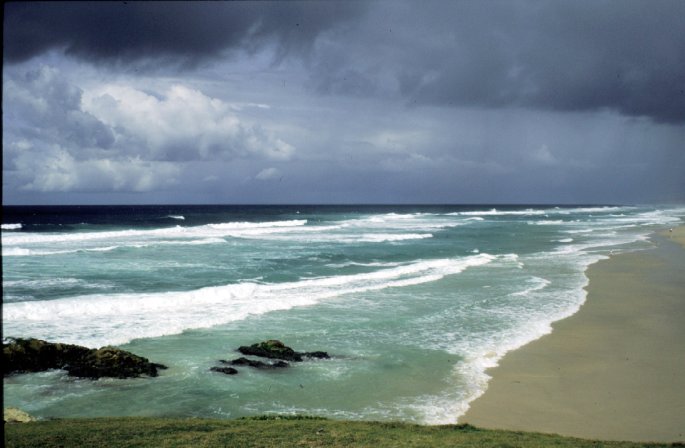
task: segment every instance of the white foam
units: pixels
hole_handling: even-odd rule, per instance
[[[41,250],[16,247],[3,248],[2,256],[44,256],[70,254],[82,252],[107,252],[122,248],[142,248],[149,247],[151,243],[135,242],[118,245],[95,247],[89,247],[61,250]],[[226,240],[222,238],[210,238],[212,237],[195,240],[160,240],[153,243],[156,245],[205,245],[226,243]]]
[[[523,210],[498,210],[495,208],[489,210],[479,211],[467,211],[450,213],[449,215],[478,216],[505,216],[509,215],[516,216],[544,216],[556,214],[566,215],[573,214],[607,213],[621,211],[626,211],[634,209],[634,207],[625,207],[603,206],[601,207],[584,207],[562,208],[558,207],[541,209],[534,209],[530,208]]]
[[[75,287],[91,289],[110,289],[114,285],[107,283],[94,283],[81,279],[69,277],[64,278],[58,277],[56,278],[35,279],[3,280],[3,288],[18,288],[41,289],[70,288]]]
[[[579,234],[590,233],[594,231],[594,229],[590,228],[583,228],[585,229],[570,230],[566,230],[562,231],[562,232],[570,234]]]
[[[13,336],[29,336],[47,338],[94,347],[110,344],[121,344],[137,338],[155,337],[179,333],[186,329],[205,328],[269,312],[316,304],[320,301],[348,294],[353,294],[395,287],[403,287],[436,281],[447,275],[457,274],[467,268],[487,264],[496,258],[486,253],[457,259],[422,260],[409,264],[362,274],[306,279],[294,282],[271,284],[259,284],[248,282],[188,291],[141,294],[102,294],[35,302],[6,303],[3,310],[4,333]]]
[[[308,222],[305,220],[292,220],[288,221],[260,222],[255,223],[247,222],[238,222],[214,224],[190,227],[177,226],[168,228],[145,230],[131,230],[69,233],[30,233],[2,235],[2,245],[12,245],[46,243],[61,243],[66,242],[77,243],[96,240],[111,240],[116,241],[134,238],[140,239],[171,238],[189,238],[250,235],[254,232],[261,233],[278,232],[288,228],[303,226]]]
[[[3,236],[3,256],[30,256],[67,254],[83,251],[102,251],[125,247],[132,248],[142,248],[154,245],[184,244],[191,245],[226,243],[225,238],[255,239],[297,242],[374,243],[397,242],[433,238],[433,233],[409,231],[413,229],[438,229],[458,225],[458,223],[438,222],[414,222],[415,215],[393,215],[380,218],[384,222],[391,220],[402,224],[373,224],[371,219],[359,220],[351,220],[329,225],[306,226],[308,220],[296,220],[265,222],[229,222],[190,227],[177,227],[145,230],[128,230],[97,232],[65,233],[27,233],[19,235]],[[108,243],[104,246],[88,247],[99,243]]]
[[[491,335],[487,340],[475,341],[472,347],[460,347],[461,352],[466,354],[466,358],[455,366],[455,372],[462,378],[466,378],[466,387],[462,394],[462,399],[454,404],[449,415],[442,414],[446,423],[454,423],[456,419],[466,413],[471,403],[485,392],[490,378],[486,371],[497,366],[502,357],[510,351],[515,350],[552,332],[552,323],[570,316],[576,313],[585,301],[586,295],[585,287],[588,282],[587,277],[583,274],[578,277],[578,283],[566,286],[564,294],[571,296],[564,300],[565,305],[558,308],[555,313],[546,315],[534,315],[508,330],[496,335]],[[597,257],[587,260],[582,264],[586,266],[604,257]]]
[[[501,216],[512,215],[516,216],[520,215],[524,216],[537,215],[544,215],[546,212],[543,210],[525,209],[527,210],[511,210],[499,211],[494,208],[487,211],[468,211],[452,213],[450,215],[477,216]]]
[[[506,330],[463,339],[447,334],[441,335],[441,345],[435,347],[464,358],[454,366],[449,382],[459,384],[459,387],[448,389],[437,395],[425,395],[418,397],[407,404],[422,414],[421,422],[425,424],[455,424],[459,417],[466,413],[471,403],[486,391],[490,377],[486,372],[490,369],[496,367],[504,355],[510,351],[517,349],[551,332],[551,323],[574,314],[585,300],[585,292],[583,288],[587,283],[587,278],[581,275],[577,284],[568,285],[564,293],[574,296],[563,302],[568,304],[553,314],[525,316],[516,316],[520,322]],[[543,278],[530,278],[531,290],[541,290],[552,283]]]
[[[182,215],[168,215],[167,217],[172,219],[181,220],[185,220],[185,217]]]
[[[424,214],[420,213],[412,214],[400,214],[390,213],[382,215],[373,215],[369,217],[348,220],[342,221],[340,225],[344,228],[384,229],[400,231],[434,230],[460,226],[467,224],[464,220],[456,220],[448,215]]]
[[[248,222],[234,222],[206,225],[210,228],[220,230],[246,230],[272,228],[293,227],[304,226],[308,220],[289,220],[287,221],[259,222],[260,223]]]
[[[242,238],[253,238],[269,240],[296,242],[325,243],[339,243],[343,244],[362,243],[373,243],[394,242],[432,238],[434,236],[429,233],[399,233],[395,234],[385,233],[366,233],[362,234],[350,233],[322,233],[318,234],[302,233],[296,233],[260,235],[242,235]]]
[[[534,276],[529,279],[528,282],[531,286],[521,291],[518,291],[510,294],[510,296],[518,297],[522,296],[526,296],[533,292],[541,290],[545,288],[552,282],[543,278]]]
[[[17,247],[13,247],[7,248],[3,247],[2,251],[2,255],[3,257],[12,256],[26,256],[31,255],[31,250],[25,248]]]
[[[1,226],[1,230],[18,230],[22,228],[22,224],[18,223],[14,224],[2,224]]]
[[[118,248],[121,246],[106,246],[104,247],[100,247],[65,250],[40,250],[17,247],[3,248],[2,255],[5,256],[34,256],[57,255],[68,254],[82,252],[107,252]]]
[[[538,221],[529,221],[528,224],[535,225],[560,225],[565,224],[565,222],[561,220],[542,220]]]
[[[587,207],[565,208],[556,208],[552,211],[555,213],[562,214],[585,213],[585,214],[592,213],[606,213],[634,209],[631,207],[601,206],[603,207]]]
[[[431,238],[434,236],[430,233],[418,234],[414,233],[412,234],[366,234],[362,235],[359,239],[360,242],[385,242],[400,241]]]
[[[371,262],[367,263],[357,262],[346,262],[344,263],[336,263],[326,264],[327,267],[338,268],[343,268],[352,266],[367,267],[393,267],[405,264],[406,263],[392,262]]]

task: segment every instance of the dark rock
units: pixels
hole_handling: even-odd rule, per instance
[[[306,352],[302,353],[302,356],[310,358],[325,359],[330,359],[330,355],[326,352],[320,351],[315,351],[313,352]]]
[[[41,340],[30,338],[32,339],[12,339],[9,344],[3,344],[3,374],[45,371],[51,369],[58,369],[87,355],[91,349],[75,345],[56,343],[51,343]]]
[[[234,375],[238,373],[238,372],[235,368],[229,367],[213,367],[209,370],[212,371],[222,373],[229,375]]]
[[[157,370],[167,368],[161,364],[151,363],[148,359],[114,347],[105,347],[98,349],[92,349],[76,345],[56,343],[35,339],[22,339],[18,338],[3,346],[3,374],[37,372],[53,369],[64,369],[71,376],[95,379],[103,377],[125,378],[138,377],[142,375],[154,377],[158,375]]]
[[[244,366],[248,366],[259,369],[265,369],[284,368],[289,367],[289,363],[282,361],[278,361],[274,363],[267,363],[260,361],[247,359],[247,358],[242,357],[231,361],[220,360],[220,362],[227,364],[233,365]]]
[[[243,354],[274,359],[281,359],[287,361],[299,362],[303,361],[303,357],[325,359],[329,359],[330,357],[326,352],[318,351],[300,353],[285,345],[281,341],[275,340],[268,340],[263,342],[257,343],[250,346],[243,346],[239,347],[238,351]]]
[[[302,356],[291,348],[284,345],[281,341],[275,340],[268,340],[263,342],[257,343],[250,346],[242,346],[238,348],[239,352],[245,355],[250,355],[274,359],[280,359],[288,361],[301,362],[302,360]]]

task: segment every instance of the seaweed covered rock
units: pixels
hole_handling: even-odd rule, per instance
[[[147,359],[114,347],[104,347],[97,350],[90,351],[87,355],[75,362],[63,367],[72,376],[96,379],[102,377],[128,378],[135,377],[144,376],[156,377],[158,374],[157,370],[167,368],[160,364],[152,363]]]
[[[10,343],[3,344],[3,374],[33,372],[38,372],[47,370],[60,368],[86,356],[92,350],[85,347],[70,344],[52,343],[37,339],[29,338],[31,339],[9,339]]]
[[[287,361],[302,362],[304,357],[323,359],[327,359],[331,357],[325,352],[320,351],[312,352],[297,352],[284,344],[278,340],[269,340],[247,346],[243,346],[239,347],[238,351],[243,354],[274,359],[279,359]]]
[[[37,372],[53,369],[64,369],[71,376],[96,379],[103,377],[128,378],[144,375],[154,377],[158,375],[157,370],[167,368],[161,364],[151,363],[148,359],[114,347],[106,347],[95,349],[69,344],[53,343],[33,338],[27,339],[10,339],[9,343],[3,345],[3,374]]]

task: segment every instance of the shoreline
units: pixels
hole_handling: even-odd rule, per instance
[[[589,281],[586,301],[574,316],[553,323],[553,332],[508,354],[489,373],[492,377],[485,393],[470,404],[470,409],[458,421],[479,427],[542,432],[592,439],[670,442],[685,440],[685,364],[682,348],[685,343],[685,225],[653,234],[650,239],[655,247],[644,250],[613,255],[590,266],[586,271]]]

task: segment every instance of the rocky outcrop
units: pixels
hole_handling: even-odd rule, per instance
[[[301,362],[305,358],[329,359],[331,357],[325,352],[320,351],[310,352],[297,352],[285,345],[280,340],[269,340],[247,346],[241,346],[238,350],[241,354],[268,358],[273,359],[279,359],[294,362]]]
[[[284,345],[281,341],[275,340],[268,340],[263,342],[258,343],[247,346],[240,346],[238,350],[241,354],[268,358],[273,359],[279,359],[287,361],[302,362],[302,356],[291,348]]]
[[[106,347],[95,349],[69,344],[53,343],[37,339],[13,339],[7,344],[3,344],[3,374],[38,372],[53,369],[65,369],[70,376],[95,379],[103,377],[128,378],[143,376],[157,377],[159,369],[167,369],[163,364],[151,363],[148,359],[114,347]]]
[[[276,340],[269,340],[247,346],[242,346],[238,348],[239,352],[245,355],[280,360],[272,363],[241,357],[231,361],[219,360],[220,363],[233,366],[246,366],[262,370],[288,368],[289,364],[284,361],[301,362],[306,358],[329,359],[328,353],[322,351],[308,352],[297,352],[280,341]],[[211,367],[211,371],[226,373],[232,375],[239,372],[231,367]]]
[[[93,350],[79,360],[64,367],[71,376],[90,378],[96,379],[102,377],[129,378],[134,377],[145,376],[156,377],[158,374],[157,369],[167,369],[164,365],[149,362],[148,359],[114,347],[104,347],[97,350]]]

